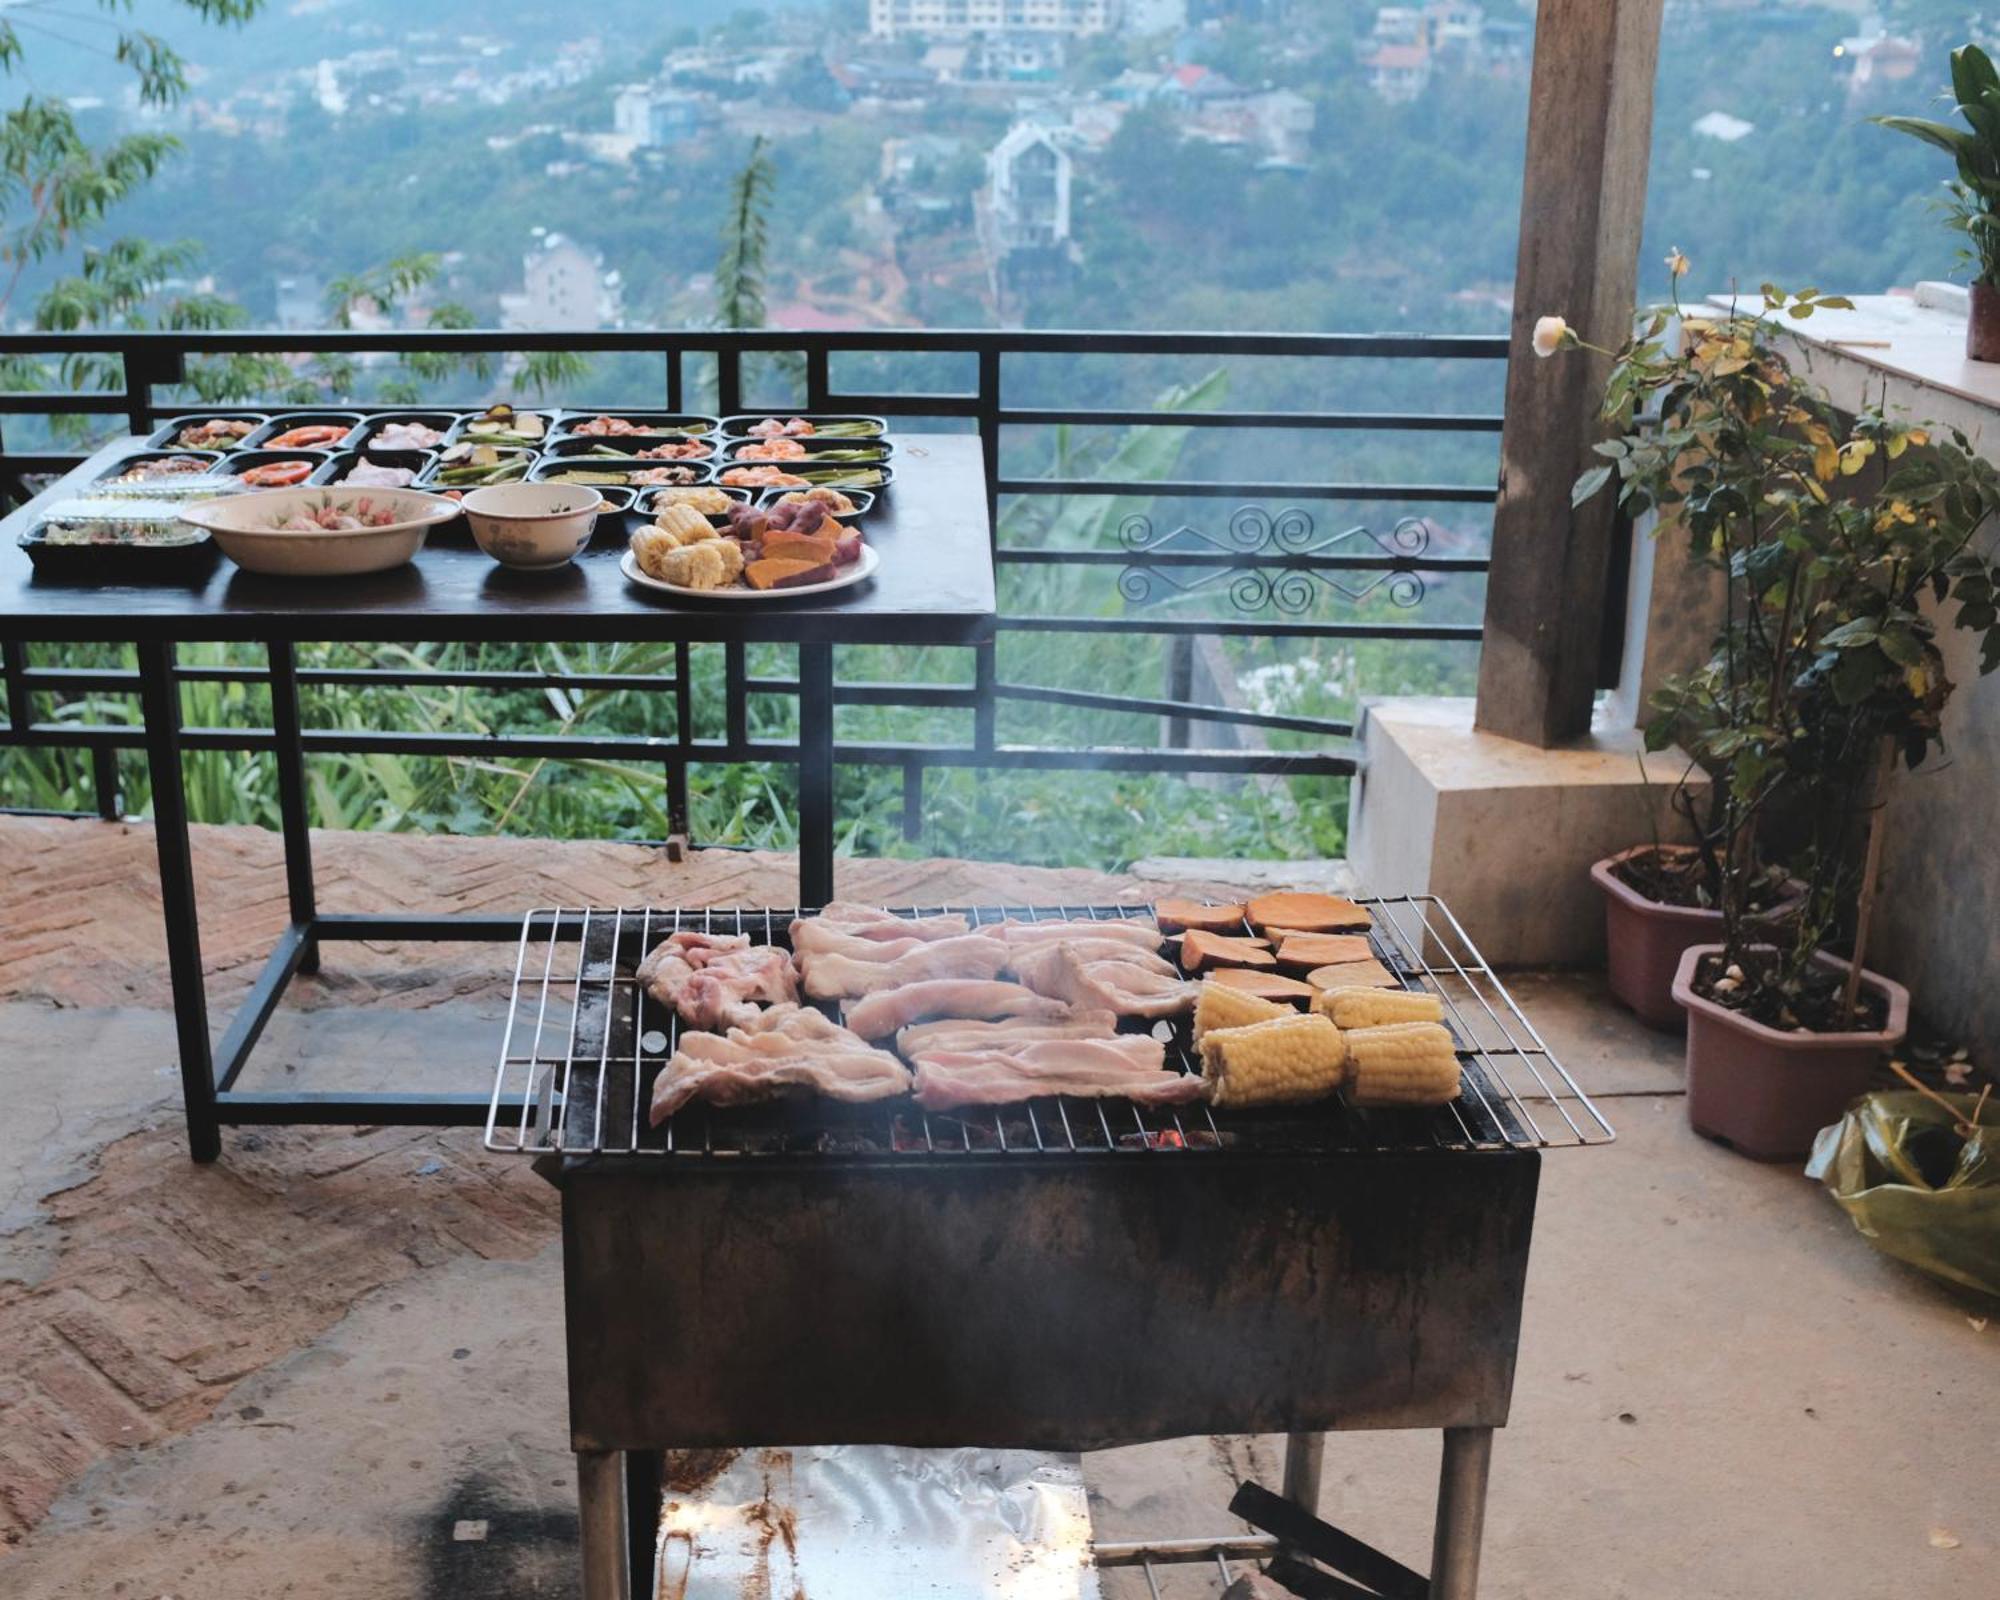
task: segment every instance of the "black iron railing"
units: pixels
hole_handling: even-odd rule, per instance
[[[1444,620],[1414,615],[1444,578],[1485,573],[1484,543],[1439,550],[1427,509],[1490,504],[1497,496],[1501,337],[1470,336],[865,330],[836,332],[628,330],[547,334],[482,330],[33,334],[0,336],[0,350],[52,361],[113,357],[124,371],[123,390],[0,392],[0,419],[62,414],[119,418],[141,435],[193,402],[182,392],[192,359],[232,355],[481,357],[555,350],[658,360],[658,389],[615,397],[617,406],[734,412],[771,406],[767,393],[746,394],[746,363],[786,356],[784,409],[883,413],[901,428],[975,429],[982,439],[1001,588],[1000,647],[1013,635],[1139,634],[1164,641],[1167,666],[1158,695],[1003,680],[996,646],[976,648],[970,684],[839,682],[835,704],[968,710],[972,737],[962,744],[838,742],[836,761],[903,769],[906,831],[919,826],[924,772],[939,767],[1120,770],[1176,775],[1343,776],[1355,771],[1349,720],[1262,711],[1195,698],[1195,646],[1202,639],[1478,641],[1477,606]],[[1488,436],[1457,481],[1382,481],[1370,473],[1287,481],[1270,446],[1227,456],[1206,477],[1087,475],[1024,475],[1020,448],[1059,430],[1145,429],[1178,428],[1203,445],[1268,433],[1372,435],[1388,440]],[[1136,375],[1203,360],[1294,373],[1297,393],[1347,392],[1328,375],[1356,371],[1355,389],[1426,392],[1425,362],[1465,376],[1493,409],[1400,407],[1184,410],[1047,404],[1048,373],[1024,370],[1049,358]],[[144,743],[136,726],[38,716],[37,697],[138,694],[136,672],[40,665],[21,641],[0,642],[7,716],[0,743],[90,752],[98,812],[119,811],[117,752]],[[623,736],[399,730],[306,729],[307,752],[568,760],[661,760],[661,741]],[[671,693],[683,730],[691,717],[689,646],[679,646],[672,676],[365,668],[300,670],[299,684]],[[796,761],[794,747],[749,736],[745,695],[797,695],[795,678],[751,676],[742,646],[725,646],[726,725],[682,734],[665,758],[669,814],[685,828],[689,762]],[[995,714],[1007,704],[1158,717],[1159,740],[1111,749],[999,741]],[[1142,501],[1093,546],[1013,541],[1002,511],[1078,500]],[[1049,570],[1111,572],[1120,610],[1009,609],[1009,574]],[[961,370],[965,385],[923,394],[835,380],[836,363],[916,359]],[[16,498],[83,459],[77,452],[9,449],[0,426],[0,490]],[[269,727],[189,727],[187,748],[255,751],[273,746]],[[1312,739],[1307,750],[1194,744],[1196,725],[1230,738],[1273,731]],[[1392,507],[1379,525],[1322,526],[1325,506]],[[265,668],[183,666],[182,679],[268,683]]]

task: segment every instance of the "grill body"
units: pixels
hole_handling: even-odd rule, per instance
[[[1511,1389],[1539,1165],[1533,1151],[1463,1160],[1435,1154],[1383,1154],[1327,1160],[924,1163],[883,1167],[672,1172],[574,1160],[561,1170],[572,1433],[578,1450],[833,1443],[1006,1446],[1074,1451],[1205,1433],[1503,1425]]]

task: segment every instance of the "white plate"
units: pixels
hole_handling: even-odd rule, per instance
[[[869,577],[879,565],[879,556],[874,546],[864,543],[860,557],[838,576],[820,583],[763,590],[742,586],[700,589],[671,584],[650,576],[640,568],[632,551],[628,547],[621,559],[621,571],[633,582],[643,587],[682,597],[731,601],[756,601],[811,596],[851,586]]]

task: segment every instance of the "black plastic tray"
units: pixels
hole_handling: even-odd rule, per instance
[[[733,466],[755,467],[761,465],[775,466],[783,470],[794,471],[796,476],[810,471],[831,472],[843,471],[843,465],[848,469],[870,471],[879,475],[879,481],[865,490],[875,495],[877,504],[895,480],[894,467],[860,463],[849,464],[831,464],[815,469],[812,463],[788,463],[718,463],[715,476],[719,485],[724,472]],[[761,487],[778,489],[783,493],[788,486],[769,485]],[[851,495],[855,489],[843,489]],[[735,485],[721,485],[729,488]],[[808,479],[808,488],[812,480]]]
[[[552,438],[574,437],[578,427],[603,415],[642,425],[648,433],[704,436],[716,433],[720,425],[717,417],[705,415],[607,407],[598,409],[566,409],[558,413],[552,432]],[[621,434],[600,441],[614,443],[620,438],[637,436]]]
[[[417,487],[458,487],[468,489],[487,486],[482,484],[449,486],[436,483],[438,475],[447,465],[442,450],[435,454],[420,476]],[[531,466],[528,476],[532,476],[532,468],[537,458],[537,452],[524,447],[512,446],[495,446],[504,453],[514,453],[526,458]]]
[[[247,450],[265,449],[269,440],[295,428],[320,425],[342,425],[347,430],[342,438],[315,449],[328,453],[353,446],[361,429],[362,417],[359,412],[336,410],[300,410],[271,413],[267,422],[245,440],[240,448]],[[304,453],[286,447],[283,454]]]
[[[677,459],[710,461],[722,453],[720,442],[711,436],[671,432],[655,434],[621,436],[615,439],[603,439],[585,436],[563,436],[552,440],[544,454],[568,458],[589,457],[593,451],[607,447],[615,453],[603,459],[636,458],[640,451],[671,443],[697,443],[707,447],[707,454]]]
[[[517,415],[534,415],[544,419],[545,427],[542,438],[533,442],[515,442],[499,444],[499,448],[540,451],[546,449],[554,432],[555,417],[559,414],[552,408],[516,407]],[[462,441],[471,425],[479,421],[483,413],[474,411],[455,414],[454,420],[445,442],[447,446]]]
[[[148,449],[133,452],[111,463],[96,481],[101,483],[115,481],[136,466],[149,462],[175,457],[193,457],[206,461],[210,472],[218,471],[222,453],[184,450],[154,450]],[[159,481],[177,481],[172,478]]]
[[[244,471],[259,466],[290,462],[305,462],[309,468],[308,475],[297,484],[284,487],[301,487],[321,480],[319,475],[333,456],[329,451],[289,451],[243,450],[228,455],[221,464],[221,470],[233,476],[240,477]]]
[[[696,484],[711,482],[711,468],[708,462],[667,462],[640,460],[635,458],[596,458],[585,462],[572,457],[543,455],[528,473],[529,481],[551,481],[564,471],[596,470],[608,473],[628,473],[666,467],[686,468],[695,475],[690,481]],[[653,487],[657,485],[627,483],[624,487],[639,489]],[[592,486],[604,489],[613,485],[597,484]]]
[[[879,463],[886,464],[898,453],[894,442],[886,438],[861,440],[834,439],[820,440],[806,438],[795,441],[806,450],[805,461],[827,454],[849,450],[866,449],[879,452]],[[732,439],[725,442],[722,456],[732,461],[743,460],[742,452],[767,442],[751,439]],[[764,463],[783,467],[787,464],[784,459]],[[847,464],[860,465],[865,463],[853,462]]]
[[[191,424],[209,420],[224,419],[252,421],[257,425],[246,438],[250,437],[269,420],[270,413],[262,410],[218,408],[177,413],[162,424],[145,442],[145,448],[152,450],[177,451],[173,440],[183,428]],[[246,447],[240,442],[227,448],[234,450]]]
[[[462,414],[451,411],[433,411],[411,410],[373,413],[365,417],[361,437],[352,448],[378,454],[382,453],[371,448],[372,442],[385,426],[392,423],[417,423],[432,428],[448,438],[461,419]],[[390,450],[391,454],[407,453],[399,450]]]
[[[349,471],[364,461],[381,466],[406,468],[414,474],[410,487],[417,487],[425,471],[436,458],[436,453],[427,451],[371,450],[366,448],[341,452],[328,458],[311,480],[316,485],[338,486]]]
[[[650,486],[633,492],[634,496],[633,510],[649,519],[658,513],[657,501],[660,491],[659,487]],[[742,488],[709,484],[700,486],[715,488],[730,499],[739,503],[750,504],[756,491]],[[708,519],[713,523],[719,523],[722,519],[712,515]]]
[[[889,430],[886,418],[876,415],[805,412],[789,412],[779,413],[765,412],[732,415],[721,419],[719,430],[726,438],[734,439],[750,437],[749,430],[758,423],[775,416],[782,422],[798,416],[813,424],[826,423],[866,422],[875,425],[878,435],[886,436]]]
[[[851,513],[832,513],[843,521],[855,521],[867,515],[874,507],[877,497],[875,492],[863,489],[840,490],[856,507]],[[807,492],[802,490],[780,487],[771,487],[756,492],[758,505],[764,507],[774,505],[786,495]]]
[[[220,551],[206,531],[184,545],[48,545],[43,536],[47,522],[39,522],[17,540],[38,573],[74,581],[110,583],[186,581],[203,577],[215,563]]]

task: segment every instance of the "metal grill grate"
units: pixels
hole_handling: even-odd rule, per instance
[[[1370,937],[1379,959],[1407,986],[1438,993],[1459,1046],[1465,1087],[1457,1102],[1429,1111],[1363,1110],[1338,1098],[1313,1106],[1216,1114],[1201,1104],[1146,1109],[1127,1101],[1052,1097],[1007,1107],[927,1114],[908,1101],[855,1107],[804,1095],[723,1110],[692,1104],[654,1128],[646,1120],[653,1079],[676,1047],[679,1021],[635,982],[640,959],[671,932],[691,929],[788,946],[795,909],[536,909],[525,916],[486,1134],[487,1148],[510,1153],[629,1156],[663,1159],[983,1159],[1168,1151],[1275,1154],[1426,1150],[1505,1150],[1609,1142],[1613,1129],[1550,1051],[1444,905],[1432,896],[1359,897],[1376,918]],[[976,926],[1006,920],[1109,919],[1150,915],[1149,906],[903,907],[903,914],[960,913]],[[1168,1043],[1168,1065],[1199,1072],[1186,1020],[1151,1025]]]

